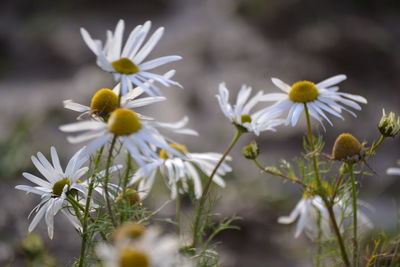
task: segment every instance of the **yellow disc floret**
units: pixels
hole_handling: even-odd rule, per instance
[[[145,230],[144,226],[140,224],[132,222],[126,222],[115,230],[112,236],[113,241],[116,242],[124,240],[136,239],[142,236]]]
[[[242,114],[241,117],[241,122],[242,124],[247,123],[251,123],[252,119],[250,115],[248,114]]]
[[[107,116],[118,107],[118,97],[112,90],[105,88],[103,88],[95,93],[91,101],[90,110],[91,113],[104,117]]]
[[[335,142],[332,153],[332,157],[337,160],[343,160],[360,154],[362,147],[362,146],[358,140],[352,135],[348,133],[343,133],[338,136]]]
[[[123,248],[120,255],[119,264],[120,267],[149,267],[150,263],[147,255],[144,253],[140,251],[129,248],[125,247],[127,248]]]
[[[168,146],[174,149],[183,154],[185,154],[189,153],[189,152],[186,146],[182,144],[171,144]],[[165,149],[161,149],[159,153],[160,158],[165,159],[169,158],[169,156],[166,150]]]
[[[305,81],[301,81],[292,85],[291,89],[289,93],[289,99],[293,101],[294,102],[304,103],[311,102],[315,100],[316,100],[319,95],[319,92],[316,86],[313,82]]]
[[[69,178],[65,178],[55,183],[53,186],[52,192],[54,195],[61,196],[62,193],[64,188],[66,185],[69,186],[71,182]]]
[[[116,110],[112,112],[109,118],[108,123],[108,127],[109,131],[118,136],[130,135],[134,133],[139,131],[141,129],[142,125],[138,117],[135,113],[134,111],[127,109],[116,109]]]
[[[121,59],[114,61],[111,64],[115,71],[122,74],[126,74],[128,75],[137,73],[139,70],[138,66],[134,63],[128,58],[121,58]]]

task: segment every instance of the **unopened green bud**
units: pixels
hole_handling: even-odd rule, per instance
[[[383,110],[383,114],[381,119],[378,125],[378,128],[381,134],[386,137],[392,137],[396,136],[399,133],[400,129],[400,117],[396,117],[395,113],[391,112],[387,115],[384,109]]]
[[[243,148],[242,153],[244,157],[248,159],[253,160],[257,158],[259,154],[259,149],[257,143],[254,141],[248,145]]]

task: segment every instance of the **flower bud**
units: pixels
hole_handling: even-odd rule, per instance
[[[347,160],[352,158],[355,156],[360,155],[362,148],[362,146],[360,142],[352,135],[348,133],[343,133],[338,136],[335,142],[332,153],[332,157],[336,160]]]
[[[383,114],[381,119],[378,125],[378,128],[381,134],[386,137],[393,137],[397,135],[400,130],[400,117],[396,117],[395,113],[391,112],[387,115],[384,109],[383,110]]]
[[[243,148],[242,153],[244,157],[248,159],[253,160],[257,158],[259,154],[259,149],[257,143],[254,141],[248,145]]]

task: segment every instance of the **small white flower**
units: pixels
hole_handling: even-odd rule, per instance
[[[332,234],[329,225],[329,215],[320,196],[307,196],[305,195],[298,203],[295,208],[290,214],[289,216],[279,217],[277,222],[284,224],[290,224],[294,222],[298,218],[295,234],[295,238],[299,237],[303,230],[311,240],[315,240],[318,236],[319,229],[318,224],[318,220],[320,219],[321,232],[324,237],[328,237]]]
[[[83,149],[80,150],[71,158],[64,171],[61,166],[55,147],[51,147],[51,154],[52,164],[46,159],[42,153],[38,152],[37,157],[33,156],[31,158],[34,165],[46,180],[40,178],[24,171],[23,176],[30,181],[36,184],[35,186],[19,185],[14,188],[36,194],[41,196],[41,202],[33,209],[31,213],[36,212],[36,214],[28,228],[29,232],[33,231],[41,219],[44,217],[47,225],[49,238],[52,239],[54,231],[54,217],[60,210],[68,219],[72,223],[76,229],[81,230],[80,222],[76,218],[68,212],[62,209],[67,203],[65,200],[68,194],[74,191],[80,193],[85,199],[87,192],[86,187],[78,180],[88,171],[88,167],[81,167],[87,161],[87,157],[82,157],[82,153]]]
[[[107,40],[103,47],[101,40],[93,40],[89,34],[85,29],[81,28],[81,33],[84,40],[88,46],[97,57],[97,64],[105,71],[113,73],[115,80],[121,82],[122,86],[122,95],[126,94],[129,89],[129,83],[140,87],[148,94],[152,96],[161,94],[160,90],[154,84],[144,85],[147,80],[152,79],[166,86],[174,85],[181,86],[176,82],[163,76],[149,72],[151,70],[159,66],[175,61],[180,60],[181,56],[166,56],[143,62],[163,35],[164,29],[163,27],[157,29],[145,44],[144,41],[150,30],[151,22],[147,21],[142,25],[138,25],[130,34],[124,46],[122,47],[124,28],[124,21],[120,19],[114,32],[110,31],[107,32]]]
[[[191,266],[187,261],[183,261],[179,254],[179,242],[177,238],[173,236],[160,236],[160,233],[158,229],[153,227],[148,227],[141,236],[133,240],[124,239],[115,243],[115,245],[109,245],[102,243],[96,247],[96,254],[102,261],[105,267],[126,267],[130,266],[151,267],[166,267],[187,266]]]
[[[327,79],[319,83],[315,84],[313,82],[305,81],[296,82],[291,86],[276,78],[272,78],[273,83],[285,93],[276,93],[268,94],[267,97],[270,101],[274,101],[278,102],[269,108],[272,110],[280,112],[289,111],[286,122],[286,125],[290,124],[295,126],[304,110],[306,104],[310,114],[310,115],[321,123],[325,120],[331,125],[333,125],[325,113],[329,113],[339,118],[344,119],[340,112],[344,110],[356,117],[356,114],[348,109],[347,106],[356,110],[361,110],[361,106],[356,102],[366,104],[367,100],[362,96],[339,92],[337,84],[348,78],[344,75],[338,75]]]
[[[219,94],[216,96],[219,102],[220,107],[225,116],[236,126],[243,130],[253,132],[258,135],[263,131],[268,131],[266,130],[274,131],[276,126],[281,124],[285,121],[278,118],[282,112],[279,111],[266,109],[262,109],[252,114],[249,114],[255,105],[261,102],[269,101],[268,97],[261,91],[249,99],[252,89],[250,86],[242,85],[237,97],[235,106],[232,106],[229,102],[229,91],[226,87],[225,83],[221,83],[219,86]]]
[[[184,157],[175,157],[174,155],[168,154],[163,148],[160,152],[160,158],[154,160],[147,165],[145,169],[150,171],[146,176],[143,168],[139,168],[131,179],[130,184],[131,185],[139,181],[138,191],[141,198],[145,198],[148,194],[152,187],[158,170],[159,170],[162,176],[166,178],[167,184],[171,191],[171,199],[175,199],[178,193],[177,190],[181,194],[189,191],[189,182],[193,182],[195,197],[200,198],[202,194],[202,185],[200,176],[198,170],[202,171],[205,175],[210,176],[215,166],[222,156],[222,154],[214,153],[189,153],[185,145],[175,144],[170,144],[170,147],[176,150],[184,155]],[[231,171],[231,167],[227,163],[222,163],[213,178],[213,182],[221,187],[225,187],[225,183],[221,176],[222,176]]]
[[[75,102],[72,100],[67,100],[63,101],[64,107],[71,110],[76,111],[81,113],[77,119],[79,120],[86,117],[90,116],[94,119],[102,119],[101,116],[104,110],[110,112],[114,110],[111,110],[117,108],[118,102],[118,96],[120,92],[120,82],[111,90],[105,88],[98,91],[93,97],[90,106],[83,105]],[[136,86],[136,88],[129,90],[129,92],[121,97],[120,106],[127,109],[134,109],[145,106],[162,101],[166,100],[166,98],[161,96],[146,97],[138,98],[144,92],[142,88]],[[175,73],[175,71],[169,71],[162,76],[170,79]],[[151,80],[145,83],[147,86],[153,83],[155,81]],[[139,114],[137,115],[143,118],[149,118]],[[128,87],[133,87],[130,83]],[[97,109],[101,109],[102,113]],[[113,101],[115,98],[115,104]]]
[[[167,150],[170,153],[179,156],[177,151],[169,147],[162,134],[155,128],[162,128],[170,130],[177,133],[196,135],[195,131],[183,127],[187,124],[188,120],[186,117],[182,120],[176,123],[162,123],[155,121],[151,121],[141,120],[134,111],[127,109],[116,109],[111,114],[107,122],[94,120],[95,121],[82,121],[61,126],[60,129],[65,132],[86,132],[74,137],[69,136],[68,141],[72,143],[77,143],[92,140],[85,149],[85,154],[91,154],[104,145],[108,143],[115,138],[124,145],[135,160],[139,166],[144,166],[146,161],[152,158],[157,158],[158,154],[154,151],[156,147]]]

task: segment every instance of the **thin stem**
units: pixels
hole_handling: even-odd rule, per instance
[[[91,179],[89,184],[88,193],[86,201],[84,214],[82,228],[82,233],[83,233],[81,245],[81,250],[79,262],[79,267],[82,267],[84,263],[85,254],[86,248],[86,244],[88,236],[87,230],[88,224],[88,219],[90,210],[90,206],[92,194],[94,188],[95,178],[95,173],[97,172],[104,147],[104,146],[99,150],[95,163],[94,172]]]
[[[198,207],[195,219],[193,230],[193,240],[192,247],[196,247],[199,235],[198,233],[200,221],[201,219],[204,207],[207,197],[208,192],[210,188],[213,178],[220,166],[233,148],[242,134],[242,131],[238,130],[237,130],[235,135],[227,149],[222,156],[211,173],[209,177],[206,185],[202,193],[201,197],[199,201],[199,207]]]
[[[378,141],[372,145],[373,146],[369,149],[368,154],[369,155],[373,154],[380,146],[384,141],[386,138],[385,136],[381,135]]]
[[[104,190],[108,212],[112,223],[115,228],[117,226],[113,213],[110,200],[109,197],[108,186],[109,178],[109,170],[111,165],[112,159],[112,153],[116,142],[117,136],[115,134],[112,140],[109,152],[107,159],[105,172],[104,183]]]
[[[352,186],[351,194],[352,196],[353,219],[353,265],[354,267],[358,267],[359,263],[358,258],[358,237],[357,232],[358,228],[357,209],[357,194],[356,183],[354,173],[354,164],[350,163],[347,163],[350,174],[350,178]]]
[[[179,192],[178,183],[176,183],[176,191],[177,193],[175,201],[176,207],[176,216],[177,232],[179,239],[181,236],[181,196]]]
[[[287,176],[278,172],[273,171],[263,167],[260,162],[256,159],[253,160],[253,161],[258,168],[262,171],[269,174],[285,179],[298,184],[304,187],[306,187],[306,186],[299,178],[295,177],[293,177]]]
[[[339,229],[333,209],[331,204],[326,197],[323,186],[321,180],[319,168],[317,155],[316,153],[312,153],[314,171],[318,190],[323,201],[328,211],[331,222],[333,226],[336,237],[341,251],[341,255],[344,262],[345,266],[349,267],[350,265],[342,236]],[[304,103],[304,107],[306,116],[307,124],[307,133],[310,145],[311,145],[312,152],[315,152],[315,147],[311,124],[309,111],[306,103]]]
[[[319,267],[320,267],[321,263],[322,247],[321,241],[322,239],[322,232],[321,225],[322,217],[321,212],[318,211],[318,215],[317,222],[318,227],[317,244],[317,253],[316,266]]]

